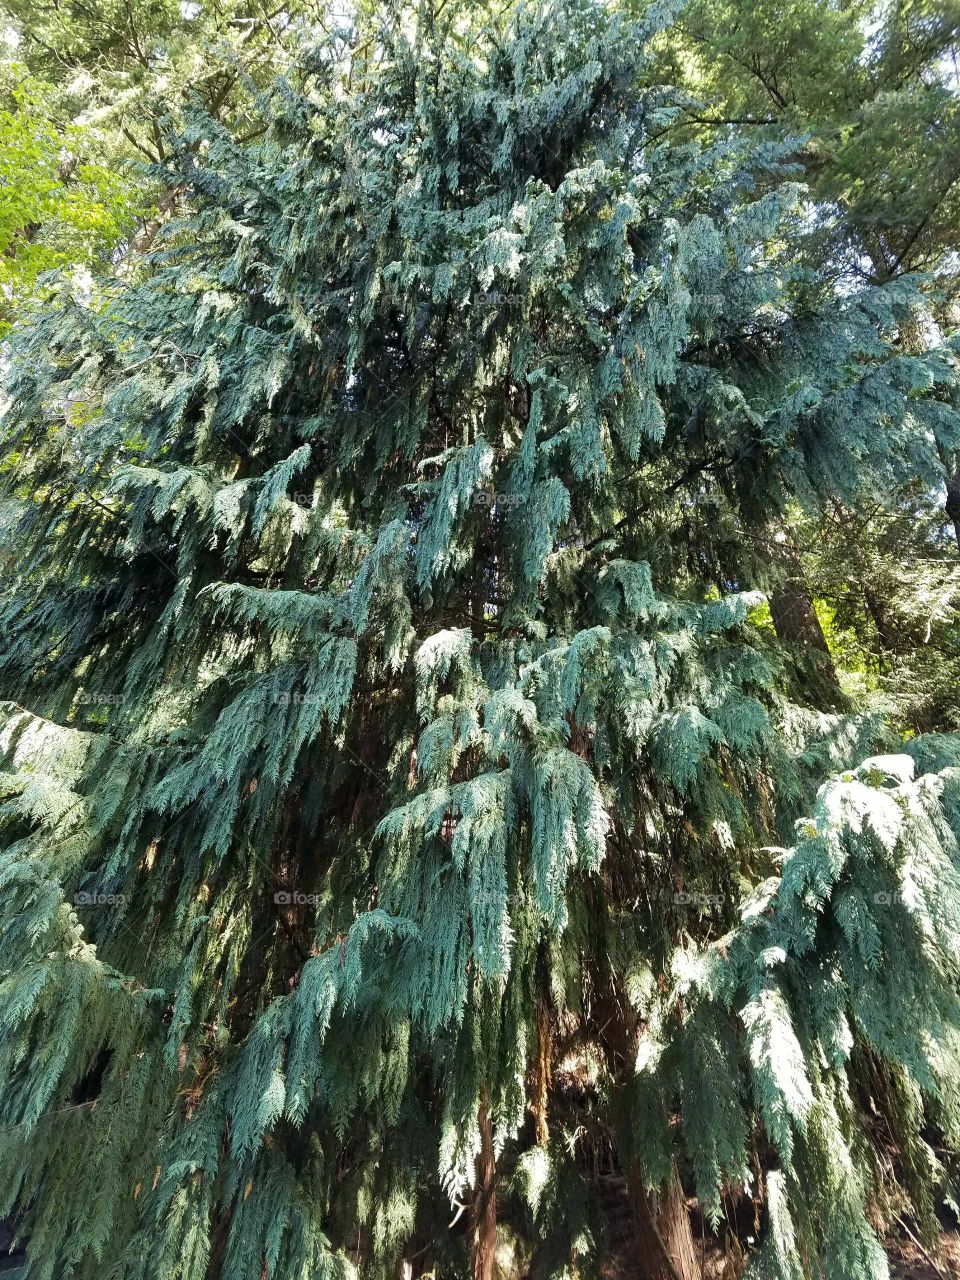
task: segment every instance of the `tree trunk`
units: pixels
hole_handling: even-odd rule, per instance
[[[947,483],[945,511],[953,526],[958,546],[960,552],[960,470],[955,470],[948,476]]]
[[[496,1169],[493,1144],[493,1126],[486,1089],[482,1092],[478,1118],[481,1140],[481,1148],[477,1160],[477,1183],[474,1195],[471,1214],[470,1262],[470,1280],[493,1280],[496,1249]]]
[[[651,1193],[646,1190],[638,1167],[634,1166],[629,1178],[630,1196],[636,1225],[637,1245],[637,1275],[644,1280],[700,1280],[702,1273],[688,1212],[677,1173],[674,1169],[670,1182],[662,1193]]]
[[[772,620],[778,639],[792,656],[803,683],[811,687],[830,704],[843,704],[843,695],[827,640],[817,615],[813,599],[799,555],[789,542],[779,540],[783,535],[773,537],[770,545],[772,565],[776,576],[776,584],[768,597]]]
[[[945,478],[946,496],[944,507],[945,512],[953,527],[959,551],[960,551],[960,463],[957,452],[953,450],[948,450],[938,443],[937,452],[943,466]]]
[[[641,1166],[628,1157],[624,1162],[627,1183],[636,1236],[635,1273],[637,1280],[701,1280],[702,1271],[693,1236],[692,1228],[677,1169],[674,1163],[668,1185],[660,1192],[647,1192]],[[633,1069],[637,1032],[636,1019],[626,998],[614,998],[611,988],[599,985],[595,993],[595,1012],[602,1027],[600,1035],[613,1079],[622,1083]],[[636,1117],[636,1123],[642,1123],[642,1117]]]
[[[898,635],[895,628],[891,622],[882,599],[872,587],[864,584],[863,589],[864,601],[868,612],[876,628],[881,647],[886,651],[894,653],[900,648]]]
[[[823,654],[833,668],[827,641],[816,613],[811,593],[800,570],[794,571],[769,598],[771,615],[778,638],[791,647]]]
[[[537,1008],[537,1050],[534,1065],[531,1109],[534,1119],[536,1143],[545,1148],[549,1140],[548,1109],[552,1070],[552,1055],[553,1051],[550,1009],[545,996],[541,996]]]
[[[156,216],[144,220],[140,228],[131,239],[131,247],[135,253],[147,253],[152,247],[155,239],[163,223],[175,213],[186,189],[183,185],[167,188],[158,201]]]

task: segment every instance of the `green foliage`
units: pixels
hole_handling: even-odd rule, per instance
[[[151,4],[130,4],[120,0],[55,9],[34,0],[5,0],[0,9],[16,44],[18,56],[47,86],[58,116],[95,131],[111,160],[163,161],[168,146],[165,130],[170,120],[194,102],[215,122],[242,135],[259,123],[251,106],[258,90],[289,65],[291,44],[304,26],[308,10],[295,4],[277,12],[259,4],[227,3],[208,4],[200,0],[151,0]]]
[[[0,75],[0,180],[5,194],[0,207],[0,334],[4,334],[45,273],[62,266],[108,266],[113,250],[133,226],[138,200],[129,182],[106,165],[89,157],[89,134],[77,126],[62,127],[49,114],[50,87],[30,76],[21,64],[1,62]]]
[[[838,5],[796,0],[785,6],[739,0],[693,0],[684,9],[677,27],[660,41],[661,74],[688,89],[696,98],[685,119],[696,131],[756,131],[759,137],[793,138],[810,191],[806,253],[846,277],[884,281],[912,272],[930,271],[950,297],[956,298],[957,280],[954,252],[960,220],[958,143],[960,120],[955,63],[960,13],[951,0],[908,0],[871,10],[860,4]]]

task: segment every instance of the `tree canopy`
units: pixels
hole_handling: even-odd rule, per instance
[[[812,143],[772,126],[705,125],[737,25],[712,8],[721,44],[698,56],[699,106],[683,76],[696,15],[565,1],[476,11],[443,4],[304,18],[268,76],[275,17],[189,9],[265,43],[218,105],[217,77],[138,120],[130,146],[151,152],[142,190],[177,194],[130,261],[48,278],[42,303],[6,337],[0,626],[0,1204],[26,1244],[30,1280],[376,1280],[600,1277],[619,1255],[644,1280],[693,1280],[704,1273],[698,1231],[737,1238],[749,1280],[881,1280],[889,1274],[881,1236],[901,1215],[932,1249],[960,1150],[960,755],[956,696],[937,664],[955,657],[956,559],[945,501],[960,443],[956,350],[934,282],[905,269],[930,264],[946,275],[946,200],[918,212],[877,187],[902,221],[887,235],[828,190],[852,156],[829,132],[851,105],[777,73],[776,93],[820,121]],[[78,9],[83,35],[49,17],[32,53],[92,67],[117,54],[148,104],[159,91],[118,11]],[[947,39],[911,8],[882,30],[883,66],[915,68]],[[755,20],[799,82],[811,73],[801,6]],[[850,10],[828,10],[825,85],[872,48]],[[748,76],[721,108],[733,118],[768,110]],[[176,12],[147,10],[157,49],[180,47]],[[805,187],[797,161],[822,141],[828,158]],[[856,135],[861,155],[888,146],[872,122]]]

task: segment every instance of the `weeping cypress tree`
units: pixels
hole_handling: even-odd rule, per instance
[[[888,1274],[875,1230],[900,1192],[928,1234],[960,1134],[960,741],[943,734],[897,743],[882,722],[820,701],[770,627],[762,546],[787,509],[882,499],[910,476],[939,485],[942,454],[960,441],[950,351],[900,355],[890,343],[916,303],[908,283],[839,298],[791,268],[788,248],[803,194],[774,147],[671,145],[677,95],[644,84],[644,48],[670,14],[622,25],[594,3],[515,10],[495,23],[392,12],[385,27],[331,36],[259,101],[264,133],[240,143],[203,117],[183,122],[162,180],[190,197],[135,278],[61,295],[15,342],[5,416],[0,903],[0,1212],[16,1215],[34,1279],[257,1280],[491,1276],[508,1231],[536,1277],[597,1275],[611,1234],[613,1193],[630,1203],[632,1273],[659,1280],[699,1274],[688,1200],[715,1225],[729,1200],[752,1198],[760,1229],[751,1277],[865,1280]]]

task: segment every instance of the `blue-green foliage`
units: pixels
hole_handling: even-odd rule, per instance
[[[788,699],[778,645],[751,618],[762,599],[700,522],[716,509],[746,531],[798,504],[881,499],[906,476],[941,477],[938,447],[960,439],[950,354],[895,355],[889,340],[914,303],[907,284],[806,307],[782,244],[801,193],[790,183],[758,195],[755,174],[788,175],[784,156],[727,139],[705,149],[670,143],[675,95],[643,86],[644,47],[670,16],[654,8],[639,26],[612,20],[602,6],[568,0],[446,30],[422,17],[332,35],[262,98],[263,135],[238,143],[204,119],[181,121],[165,180],[185,190],[185,210],[137,270],[84,298],[65,285],[34,326],[15,336],[2,434],[11,517],[4,525],[0,910],[0,1215],[17,1208],[36,1279],[388,1280],[407,1256],[428,1248],[437,1277],[466,1275],[465,1232],[449,1205],[471,1196],[486,1122],[540,1276],[594,1275],[605,1232],[593,1172],[613,1147],[634,1183],[664,1184],[677,1164],[714,1222],[725,1194],[764,1193],[767,1225],[752,1274],[778,1280],[879,1278],[885,1266],[868,1218],[878,1181],[857,1083],[868,1068],[889,1073],[906,1146],[923,1166],[925,1122],[960,1142],[958,743],[945,734],[858,764],[891,737],[880,723]],[[940,1171],[932,1152],[918,1194],[930,1195]]]

